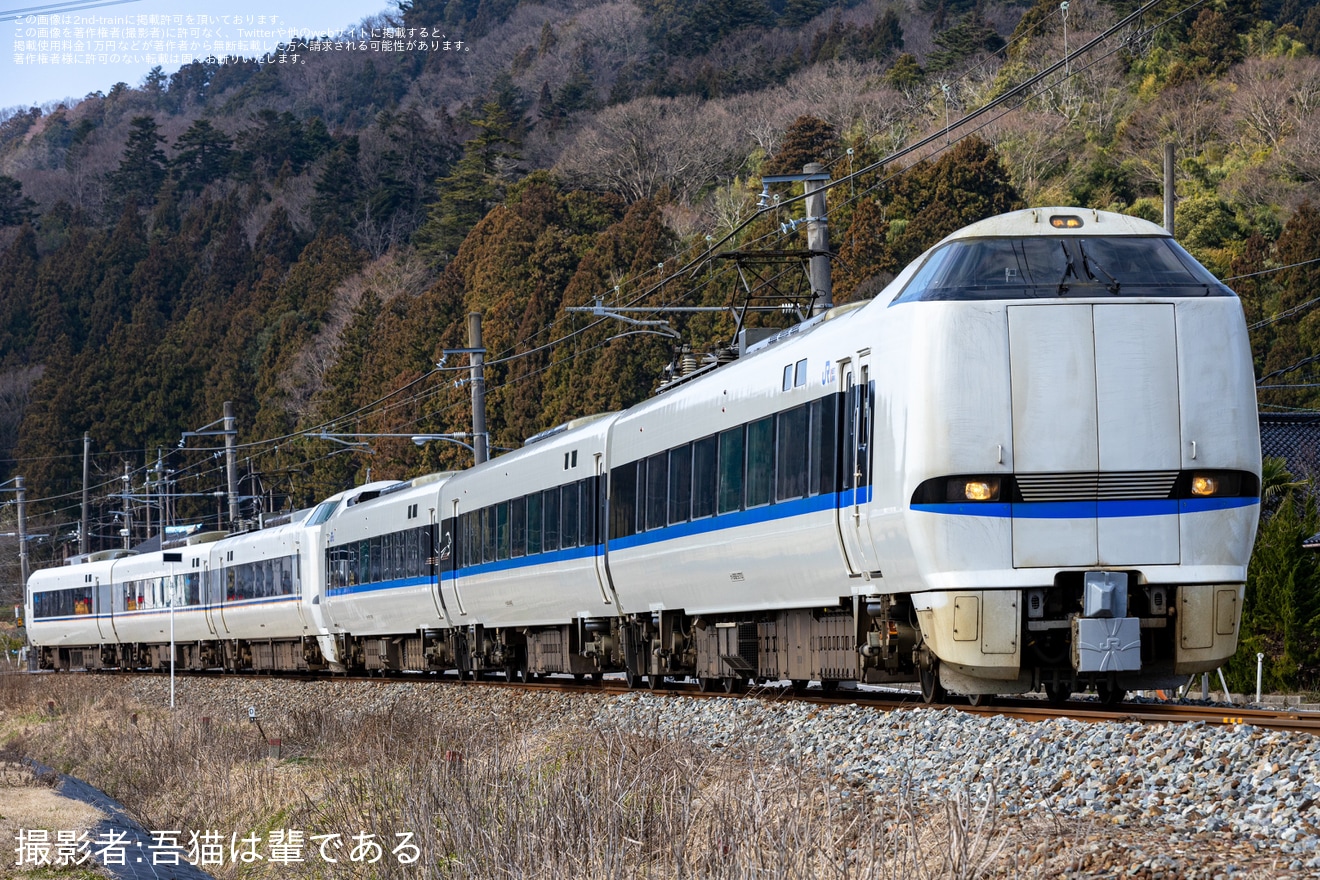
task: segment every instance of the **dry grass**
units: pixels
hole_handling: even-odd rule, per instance
[[[273,831],[302,830],[309,839],[302,864],[210,865],[204,868],[220,878],[469,878],[542,877],[605,878],[969,878],[987,876],[1043,876],[1043,860],[1066,849],[1067,829],[1004,824],[989,805],[960,799],[922,806],[903,793],[911,787],[898,779],[883,797],[755,752],[755,736],[725,750],[553,719],[523,719],[511,712],[465,715],[426,704],[397,701],[388,710],[367,715],[325,706],[290,710],[279,721],[283,758],[269,759],[264,741],[246,721],[217,719],[205,724],[194,712],[145,708],[125,700],[123,682],[76,676],[0,676],[0,733],[10,749],[87,780],[122,802],[150,830],[216,830],[227,845],[233,832],[269,841]],[[353,864],[348,858],[357,833],[375,834],[385,854],[375,865]],[[332,832],[343,835],[338,864],[324,861],[311,837]],[[405,831],[423,855],[416,864],[401,865],[389,854]],[[1031,849],[1045,840],[1052,846],[1033,857]]]

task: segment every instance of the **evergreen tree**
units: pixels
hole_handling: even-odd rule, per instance
[[[804,115],[795,120],[786,132],[784,139],[775,154],[766,161],[762,169],[762,175],[792,175],[801,174],[805,165],[813,162],[828,163],[839,151],[839,142],[833,126],[817,117]]]
[[[21,182],[9,176],[0,175],[0,227],[21,225],[36,219],[35,202],[23,195]]]
[[[360,143],[357,136],[351,136],[344,139],[329,155],[315,185],[315,194],[310,211],[311,219],[318,228],[332,234],[345,234],[352,230],[354,217],[363,201],[364,194],[359,166]]]
[[[177,153],[172,164],[174,173],[183,189],[197,191],[228,172],[233,154],[232,139],[206,119],[199,119],[175,142],[174,149]]]
[[[154,119],[148,116],[133,117],[130,125],[131,129],[123,157],[117,170],[110,175],[110,185],[117,204],[137,209],[150,207],[166,176],[166,156],[159,146],[164,140]]]
[[[15,239],[0,257],[0,366],[8,366],[29,361],[33,346],[34,334],[32,307],[36,296],[38,256],[35,232],[30,225],[24,225]]]
[[[462,156],[447,175],[435,182],[440,198],[429,207],[427,220],[417,231],[414,238],[420,252],[441,265],[454,257],[467,234],[488,211],[502,200],[508,181],[520,157],[519,152],[526,127],[521,101],[512,86],[506,83],[492,99],[482,105],[481,115],[469,121],[478,133],[464,144]]]

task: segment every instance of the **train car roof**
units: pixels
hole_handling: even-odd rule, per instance
[[[1058,206],[1025,209],[995,216],[971,224],[948,235],[935,246],[958,239],[994,236],[1016,236],[1065,235],[1085,236],[1108,235],[1135,235],[1169,237],[1170,233],[1161,226],[1138,217],[1113,212],[1075,207]]]

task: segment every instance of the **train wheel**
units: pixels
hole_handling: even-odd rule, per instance
[[[1126,697],[1126,690],[1117,687],[1106,683],[1098,683],[1096,686],[1097,695],[1101,704],[1105,706],[1116,706],[1122,703]]]
[[[938,658],[931,657],[927,665],[918,665],[919,674],[923,701],[929,704],[943,703],[946,699],[948,693],[939,681],[938,664]]]
[[[1070,684],[1046,684],[1046,691],[1047,700],[1051,706],[1059,706],[1067,702],[1070,699],[1072,692]]]
[[[640,689],[643,685],[643,677],[639,675],[630,672],[626,674],[625,679],[626,686],[630,689]]]
[[[697,679],[698,691],[705,693],[712,692],[721,684],[721,680],[717,678],[705,677],[700,677]]]
[[[600,686],[603,681],[603,673],[599,672],[590,674],[590,683],[594,686]]]
[[[994,694],[968,694],[967,699],[970,706],[977,707],[982,707],[990,705],[994,700]]]
[[[791,681],[791,686],[794,693],[799,695],[807,693],[809,684],[808,680],[796,679]]]
[[[656,690],[662,688],[664,676],[653,674],[647,676],[647,687],[652,690]]]
[[[722,679],[724,692],[728,694],[734,694],[744,692],[747,680],[740,678],[732,677]]]
[[[835,693],[838,689],[839,682],[836,680],[826,680],[822,679],[820,683],[822,694],[829,695]]]

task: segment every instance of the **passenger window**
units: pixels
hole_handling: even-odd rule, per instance
[[[568,549],[578,546],[580,488],[576,482],[562,487],[560,492],[561,500],[561,548]]]
[[[746,500],[748,508],[769,504],[772,499],[772,489],[774,470],[774,417],[767,417],[751,423],[747,428],[747,441]]]
[[[688,521],[691,509],[692,483],[692,444],[686,444],[671,451],[669,459],[669,502],[668,521],[671,525]]]
[[[718,436],[713,435],[693,442],[692,480],[692,519],[715,515],[716,505],[718,481]]]
[[[718,512],[722,514],[739,510],[742,506],[743,494],[744,440],[744,428],[740,426],[723,432],[719,435],[719,471]]]
[[[552,552],[560,549],[560,496],[558,488],[545,490],[542,494],[543,502],[543,521],[544,525],[543,552]]]
[[[806,494],[808,457],[807,408],[803,406],[778,414],[777,449],[776,459],[777,471],[776,500],[800,498]]]
[[[512,500],[511,505],[511,525],[512,543],[511,554],[513,558],[523,557],[527,551],[527,500],[525,496]]]
[[[510,536],[509,505],[507,501],[495,505],[496,531],[496,558],[500,561],[508,560],[510,556],[511,541]]]
[[[613,469],[609,476],[610,514],[609,534],[612,539],[627,537],[634,534],[636,518],[637,486],[637,478],[638,462],[631,462]]]
[[[494,506],[484,508],[481,512],[482,524],[482,560],[487,563],[496,561],[497,557],[496,552],[497,538]]]
[[[581,491],[581,513],[580,543],[584,546],[598,544],[597,525],[597,512],[600,502],[598,495],[598,480],[593,476],[580,481]]]
[[[527,555],[534,555],[542,552],[543,540],[541,493],[535,493],[528,496],[526,501],[527,507]]]
[[[661,528],[667,524],[668,453],[659,453],[647,459],[646,496],[646,509],[645,526],[648,530]]]

